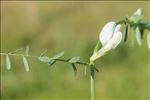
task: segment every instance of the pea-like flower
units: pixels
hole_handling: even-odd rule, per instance
[[[116,23],[112,21],[113,22],[108,22],[103,28],[101,32],[100,31],[99,39],[102,45],[102,48],[93,54],[90,59],[92,61],[94,61],[102,56],[107,52],[117,47],[121,41],[122,39],[122,32],[120,31],[121,27],[121,26],[120,24],[116,25]]]

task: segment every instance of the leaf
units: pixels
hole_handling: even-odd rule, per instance
[[[93,54],[97,52],[100,48],[101,46],[99,41],[98,41],[94,49],[94,50]]]
[[[48,50],[47,49],[43,51],[40,55],[40,56],[44,56],[45,54]]]
[[[13,54],[16,53],[24,49],[22,48],[18,48],[20,49],[16,49],[16,50],[9,53]]]
[[[69,62],[70,63],[75,63],[79,61],[80,59],[80,57],[74,57],[70,59]]]
[[[124,42],[126,42],[128,37],[128,31],[129,25],[126,25],[125,31],[124,36],[125,34],[124,38]]]
[[[77,74],[77,69],[74,63],[72,63],[72,65],[74,72],[75,77]]]
[[[147,43],[149,50],[150,48],[150,31],[147,35]]]
[[[9,55],[6,55],[6,64],[7,70],[10,70],[11,68],[11,63]]]
[[[136,31],[135,29],[136,33],[136,39],[139,46],[143,45],[142,44],[141,39],[141,35],[139,27],[136,27]]]
[[[86,77],[87,73],[87,66],[85,64],[83,67],[83,76]]]
[[[41,56],[43,57],[38,57],[38,59],[42,62],[49,62],[50,60],[50,58],[46,56]]]
[[[143,20],[144,16],[145,15],[135,15],[132,19],[132,20],[134,23],[138,23]]]
[[[23,56],[23,63],[26,71],[29,72],[29,67],[27,59],[26,60],[25,56]]]
[[[144,17],[144,14],[142,9],[140,8],[129,18],[129,22],[130,21],[134,23],[138,23],[142,21]]]
[[[57,59],[64,55],[64,51],[61,52],[51,58],[52,59]]]
[[[51,66],[57,61],[52,59],[47,63]]]
[[[135,27],[131,26],[130,30],[131,32],[130,36],[131,34],[131,45],[134,49],[135,43],[135,38],[136,38],[135,34],[136,36]]]
[[[150,29],[150,23],[145,23],[145,29],[146,27],[149,31]]]
[[[30,49],[29,45],[26,46],[25,55],[28,56],[29,54],[29,49]]]

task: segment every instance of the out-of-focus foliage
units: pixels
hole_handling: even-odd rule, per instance
[[[87,2],[21,2],[17,1],[15,2],[3,1],[1,7],[1,27],[2,25],[1,33],[1,52],[8,52],[20,47],[24,47],[28,44],[31,44],[30,50],[30,54],[39,56],[40,53],[46,49],[48,49],[47,54],[51,57],[58,52],[62,50],[67,54],[63,56],[67,58],[74,56],[78,56],[82,57],[81,60],[88,61],[90,56],[92,55],[94,46],[98,39],[99,32],[105,23],[112,20],[117,21],[122,19],[128,14],[132,14],[138,7],[143,8],[145,16],[144,15],[145,21],[150,21],[149,16],[149,9],[150,3],[148,2]],[[5,61],[5,57],[1,56],[1,70],[2,84],[1,89],[2,95],[2,100],[17,99],[56,100],[79,100],[84,99],[88,100],[90,98],[89,91],[89,72],[86,72],[87,76],[83,79],[82,66],[78,66],[78,73],[75,78],[72,72],[72,68],[67,64],[57,62],[55,65],[50,68],[46,63],[42,63],[37,60],[29,58],[30,71],[27,73],[22,66],[22,57],[17,57],[9,56],[9,59],[11,59],[11,70],[6,70]],[[149,51],[147,48],[146,34],[143,37],[143,42],[141,47],[136,46],[132,49],[130,45],[130,41],[123,43],[115,50],[103,57],[98,61],[96,62],[98,66],[95,66],[102,70],[98,73],[96,73],[96,99],[108,99],[112,100],[117,99],[136,99],[141,100],[150,98],[149,93],[149,70],[150,66],[149,55]],[[128,33],[130,39],[132,34]],[[9,60],[7,66],[9,69]]]

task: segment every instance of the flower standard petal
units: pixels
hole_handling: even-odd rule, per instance
[[[110,40],[113,35],[115,28],[115,24],[116,26],[115,22],[111,21],[113,22],[109,22],[105,25],[100,33],[99,37],[100,41],[103,46],[107,44],[106,43]]]

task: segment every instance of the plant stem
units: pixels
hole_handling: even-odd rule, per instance
[[[90,63],[90,88],[91,96],[91,100],[95,100],[95,91],[94,78],[94,64],[92,63]]]

